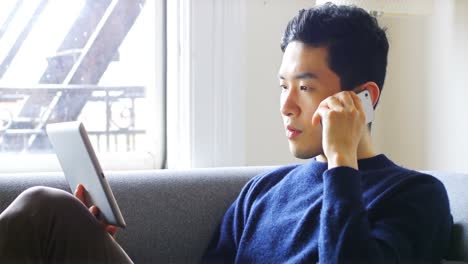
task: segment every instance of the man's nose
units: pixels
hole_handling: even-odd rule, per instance
[[[296,116],[299,114],[300,110],[297,100],[298,98],[297,93],[298,92],[291,88],[281,94],[281,111],[282,115],[287,116]]]

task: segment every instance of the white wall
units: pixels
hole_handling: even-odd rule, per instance
[[[425,116],[426,116],[428,84],[427,73],[428,69],[427,44],[426,40],[427,36],[428,18],[414,16],[390,17],[384,16],[379,19],[379,23],[386,28],[390,46],[388,58],[387,77],[382,92],[380,103],[376,110],[376,117],[373,129],[373,139],[378,151],[387,155],[398,164],[416,169],[424,169],[426,164],[427,140]]]
[[[468,16],[468,0],[435,1],[432,15],[428,17],[385,17],[380,20],[389,27],[389,32],[391,49],[389,60],[387,83],[383,96],[384,102],[378,114],[375,141],[382,151],[388,154],[399,163],[412,168],[430,170],[444,170],[468,172],[468,106],[467,102],[468,94]]]
[[[450,0],[448,1],[437,1],[430,38],[432,59],[430,73],[431,82],[429,98],[431,112],[427,115],[428,131],[428,137],[427,144],[431,147],[427,167],[431,169],[463,171],[468,172],[468,106],[467,102],[468,96],[468,16],[468,0]]]
[[[313,6],[315,1],[297,0],[292,1],[276,0],[267,1],[261,0],[247,0],[246,5],[246,65],[245,69],[246,83],[246,165],[257,165],[276,164],[297,163],[302,161],[293,157],[289,151],[279,109],[279,102],[280,90],[277,75],[281,61],[282,53],[280,49],[280,41],[287,23],[300,9]]]

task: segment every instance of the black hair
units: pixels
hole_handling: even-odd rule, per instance
[[[387,38],[385,33],[385,29],[380,28],[376,19],[363,9],[355,6],[338,6],[327,2],[326,4],[314,7],[307,10],[300,10],[298,14],[289,22],[281,41],[281,49],[284,52],[288,44],[293,41],[299,41],[305,44],[315,47],[326,47],[328,51],[328,62],[329,68],[339,76],[342,90],[353,90],[358,86],[368,81],[372,81],[376,83],[381,91],[382,90],[386,73],[387,57],[389,46]]]

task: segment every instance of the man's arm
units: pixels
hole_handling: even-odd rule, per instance
[[[431,177],[413,177],[420,180],[410,180],[392,188],[392,192],[397,193],[390,199],[385,201],[383,208],[376,209],[381,211],[370,219],[369,208],[364,208],[361,186],[361,179],[359,174],[357,161],[359,157],[358,153],[372,156],[372,148],[362,141],[366,136],[365,115],[359,97],[353,92],[340,92],[328,98],[321,103],[313,116],[312,123],[316,125],[322,124],[322,143],[324,154],[328,161],[328,170],[323,174],[324,185],[323,203],[320,222],[319,256],[321,261],[335,263],[350,260],[372,262],[397,262],[403,259],[419,259],[433,261],[441,257],[442,248],[431,248],[430,244],[422,248],[420,244],[435,239],[444,241],[434,241],[434,245],[440,246],[448,243],[448,237],[451,220],[446,192],[442,184],[435,179],[430,181]],[[433,254],[427,253],[433,249]]]
[[[415,175],[382,193],[379,204],[365,209],[362,200],[361,182],[360,175],[354,170],[345,166],[329,170],[324,173],[324,188],[323,205],[320,218],[319,259],[331,263],[341,263],[350,261],[376,263],[399,263],[403,261],[430,263],[440,261],[444,256],[449,240],[450,228],[452,221],[449,210],[447,194],[442,184],[433,177],[425,175]]]

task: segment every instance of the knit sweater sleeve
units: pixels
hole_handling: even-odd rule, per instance
[[[418,177],[410,177],[406,180],[396,183],[381,194],[380,201],[375,207],[365,208],[362,195],[360,174],[354,169],[347,167],[337,167],[324,172],[323,177],[324,181],[323,204],[320,216],[319,259],[321,263],[347,263],[351,262],[382,263],[397,263],[409,261],[412,263],[440,261],[444,253],[444,249],[438,248],[431,248],[431,244],[436,245],[448,244],[450,230],[445,230],[451,226],[451,219],[446,192],[442,184],[432,176]]]

